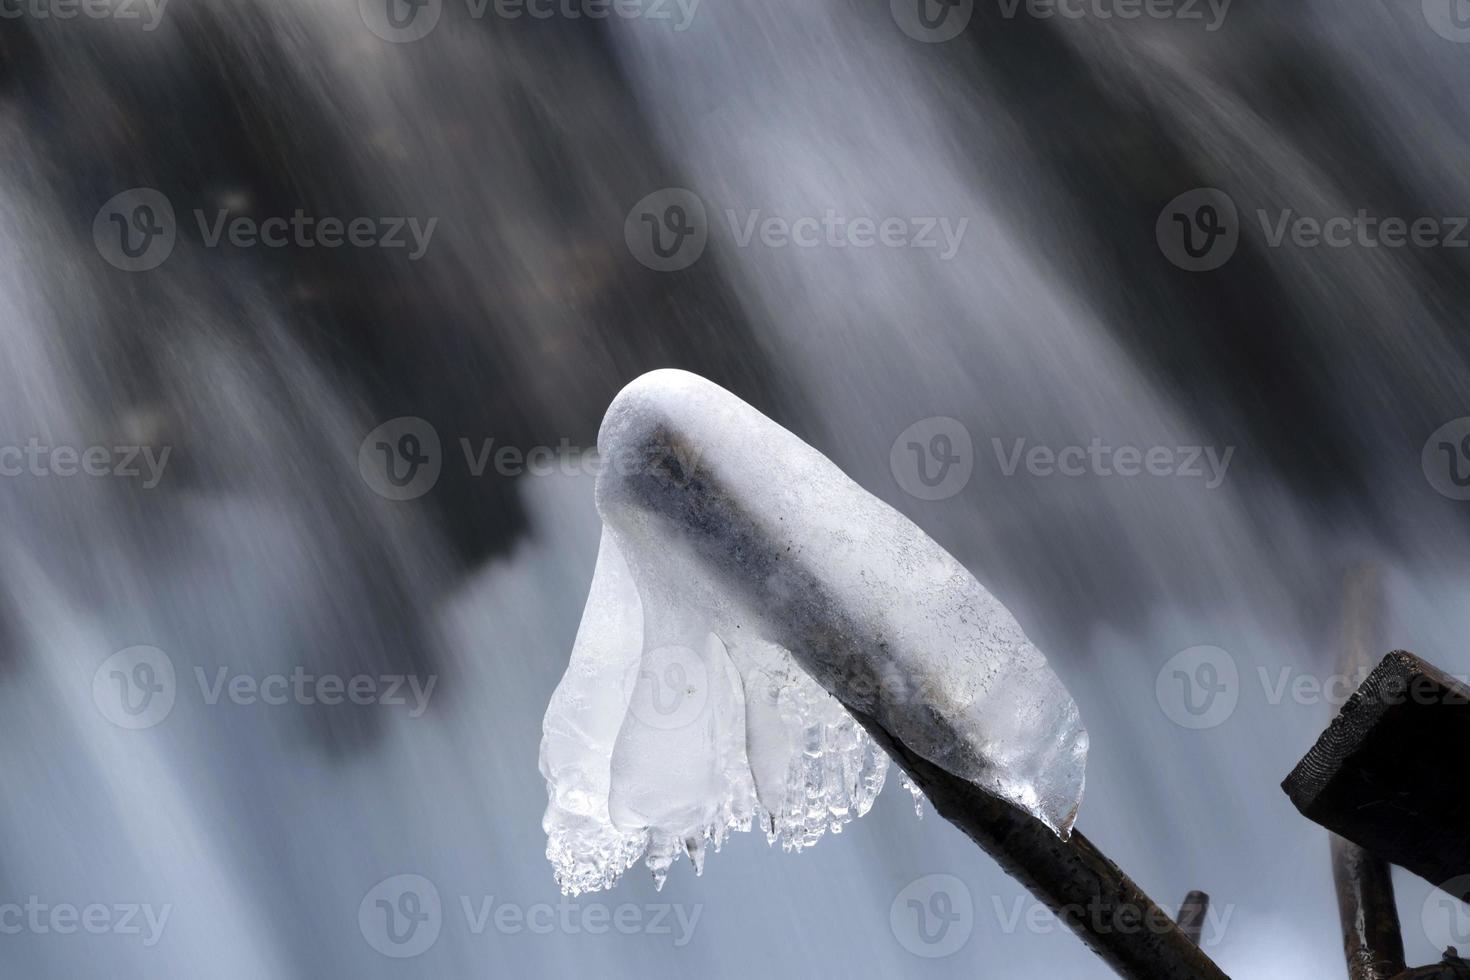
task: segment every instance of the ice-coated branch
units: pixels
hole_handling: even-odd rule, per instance
[[[1065,839],[1081,801],[1088,740],[1075,703],[1011,615],[961,564],[905,517],[857,485],[823,455],[724,389],[687,372],[658,371],[632,382],[611,404],[599,436],[599,451],[610,460],[596,486],[599,512],[628,555],[641,591],[665,591],[674,603],[702,605],[727,628],[755,633],[789,651],[808,675],[850,709],[870,717],[913,752],[1043,821]],[[668,583],[671,567],[682,573]]]
[[[608,409],[598,440],[604,463],[595,494],[605,528],[598,566],[568,671],[547,712],[541,762],[552,795],[547,814],[548,854],[568,891],[608,886],[644,851],[659,881],[681,845],[699,867],[704,843],[758,819],[772,838],[799,849],[866,809],[882,785],[889,755],[937,807],[1066,921],[1120,974],[1143,978],[1224,978],[1187,935],[1073,826],[1081,800],[1088,741],[1074,701],[1006,609],[949,554],[911,522],[854,483],[823,455],[727,391],[684,371],[657,371],[630,383]]]
[[[758,821],[770,838],[797,850],[866,811],[883,784],[889,760],[853,717],[867,718],[922,757],[1036,818],[1065,839],[1082,796],[1087,739],[1073,701],[1011,616],[959,563],[908,520],[861,488],[818,452],[719,386],[682,371],[658,371],[630,383],[609,408],[598,441],[604,462],[595,493],[605,527],[598,564],[569,668],[546,713],[541,761],[552,799],[546,818],[549,853],[563,887],[575,891],[609,886],[643,851],[660,882],[669,864],[685,851],[700,865],[704,842]]]

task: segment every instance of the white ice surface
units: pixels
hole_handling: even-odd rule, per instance
[[[1011,615],[959,563],[911,522],[855,484],[821,454],[724,389],[684,371],[657,371],[630,383],[609,408],[598,441],[604,464],[596,492],[604,529],[596,571],[568,668],[545,713],[540,760],[551,800],[543,822],[557,881],[570,894],[609,887],[642,855],[660,885],[670,864],[685,852],[701,870],[706,846],[757,822],[771,839],[797,851],[867,811],[884,782],[889,760],[842,704],[871,717],[907,748],[1035,816],[1063,836],[1069,833],[1082,797],[1087,741],[1075,704]],[[678,478],[647,480],[661,445],[679,454]]]

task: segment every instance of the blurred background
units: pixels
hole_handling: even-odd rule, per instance
[[[1297,815],[1277,785],[1334,713],[1333,688],[1345,573],[1367,561],[1382,582],[1381,649],[1408,648],[1453,674],[1470,671],[1467,304],[1470,12],[1457,0],[1156,5],[1137,18],[1107,0],[1056,8],[997,0],[724,0],[521,7],[468,0],[103,0],[5,0],[0,10],[0,725],[0,955],[7,977],[621,976],[1098,977],[1107,972],[956,830],[890,784],[870,815],[798,856],[740,834],[697,877],[681,861],[660,893],[637,867],[612,891],[561,902],[543,851],[540,718],[570,651],[597,550],[591,479],[581,462],[611,396],[644,370],[679,366],[716,380],[802,436],[951,550],[1014,611],[1079,703],[1093,743],[1080,827],[1166,907],[1201,888],[1217,903],[1205,948],[1234,977],[1343,976],[1325,832]],[[905,889],[935,873],[969,914],[942,950],[904,926]],[[1435,961],[1440,908],[1427,883],[1402,875],[1398,893],[1410,962]],[[1298,222],[1361,214],[1439,229],[1395,248],[1386,227],[1323,244]],[[1066,473],[1016,446],[1168,449],[1153,469],[1099,452]],[[380,899],[436,935],[410,959],[370,928]],[[272,676],[370,680],[354,698],[264,697]],[[300,213],[318,223],[279,247],[224,232]],[[843,229],[799,245],[751,227],[831,216]],[[410,481],[374,477],[379,426],[388,430]],[[401,903],[388,878],[421,875],[441,904]],[[863,248],[857,219],[896,220],[891,238]],[[546,447],[536,470],[492,453]],[[933,460],[905,454],[915,424]]]

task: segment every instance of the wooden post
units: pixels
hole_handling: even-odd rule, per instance
[[[1470,825],[1470,801],[1457,777],[1454,753],[1470,742],[1470,688],[1408,652],[1397,651],[1386,655],[1283,784],[1296,808],[1310,819],[1464,900],[1470,900],[1470,845],[1464,829]]]
[[[1465,845],[1466,803],[1457,783],[1443,778],[1440,750],[1470,741],[1470,688],[1409,653],[1397,651],[1382,658],[1282,786],[1303,815],[1329,829],[1333,866],[1350,980],[1470,980],[1470,963],[1449,949],[1439,964],[1407,970],[1390,873],[1390,860],[1444,888],[1470,871],[1470,856]],[[1354,676],[1364,671],[1383,641],[1379,635],[1381,591],[1375,569],[1364,565],[1348,577],[1341,643],[1343,668]],[[1462,887],[1452,893],[1462,901],[1470,898]]]
[[[1470,962],[1460,958],[1452,953],[1447,953],[1439,964],[1407,970],[1393,980],[1470,980]]]
[[[1331,833],[1331,852],[1349,980],[1392,980],[1405,970],[1405,960],[1389,865],[1357,845]]]
[[[1336,834],[1329,834],[1332,862],[1349,980],[1389,980],[1404,971],[1406,966],[1390,868],[1386,861]],[[1347,577],[1339,647],[1342,666],[1349,678],[1366,673],[1381,642],[1382,604],[1381,578],[1376,566],[1365,563],[1352,570]]]

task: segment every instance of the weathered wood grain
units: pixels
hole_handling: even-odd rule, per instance
[[[1410,653],[1396,650],[1379,663],[1282,785],[1295,806],[1305,816],[1384,859],[1404,867],[1464,900],[1470,900],[1470,786],[1465,783],[1463,753],[1470,744],[1470,688]]]

